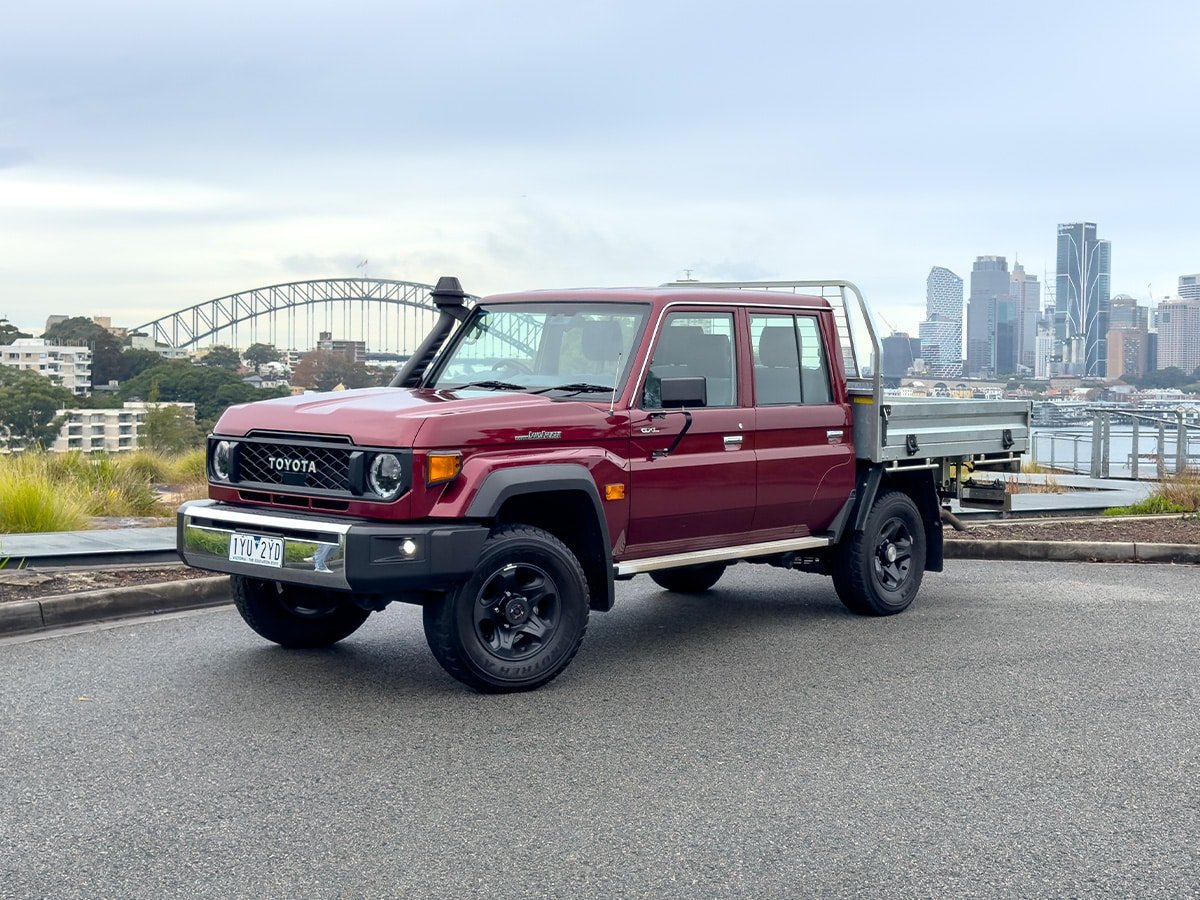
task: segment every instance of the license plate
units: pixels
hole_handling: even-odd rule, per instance
[[[265,566],[282,567],[284,544],[283,539],[254,535],[234,534],[230,536],[229,560],[233,561]]]

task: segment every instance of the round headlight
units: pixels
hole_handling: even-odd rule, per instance
[[[375,494],[384,499],[391,499],[399,493],[403,485],[403,472],[400,460],[395,455],[386,453],[375,456],[371,463],[368,474],[368,483],[370,488]]]
[[[232,468],[232,444],[227,441],[219,441],[214,448],[212,458],[212,468],[213,474],[217,480],[226,481],[230,480]]]

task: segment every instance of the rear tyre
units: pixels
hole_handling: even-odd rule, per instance
[[[926,563],[926,543],[924,525],[916,505],[907,495],[893,490],[879,492],[868,516],[863,531],[849,535],[838,547],[832,559],[832,577],[837,594],[846,608],[861,615],[884,616],[901,612],[911,604],[920,587]]]
[[[312,648],[329,646],[352,634],[366,621],[371,612],[354,604],[349,594],[310,587],[278,583],[236,575],[230,577],[234,605],[247,624],[262,637],[288,648]]]
[[[485,542],[473,575],[466,582],[424,607],[425,636],[436,659],[451,676],[478,691],[489,693],[528,691],[548,683],[567,667],[583,642],[589,614],[589,592],[585,575],[574,553],[552,534],[531,526],[516,524],[498,527]]]
[[[693,594],[705,592],[716,584],[723,575],[727,567],[725,564],[713,564],[693,566],[655,571],[649,573],[652,580],[661,587],[672,592],[684,594]]]

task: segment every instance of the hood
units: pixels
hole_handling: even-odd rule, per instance
[[[257,430],[316,435],[346,436],[356,445],[381,447],[458,446],[521,440],[519,436],[546,430],[548,426],[573,429],[588,425],[587,431],[607,431],[607,412],[585,403],[553,401],[544,396],[496,391],[462,392],[387,387],[303,395],[266,400],[229,407],[219,420],[214,432],[235,437]]]

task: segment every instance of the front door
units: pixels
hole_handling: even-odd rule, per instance
[[[755,503],[754,410],[744,400],[748,394],[738,372],[737,318],[733,311],[695,309],[670,312],[664,317],[642,386],[640,403],[631,416],[631,489],[627,556],[634,558],[743,543],[752,521]],[[684,411],[662,408],[658,389],[662,377],[704,376],[707,390],[706,405],[688,410],[692,425],[677,446],[664,456],[687,421]]]

